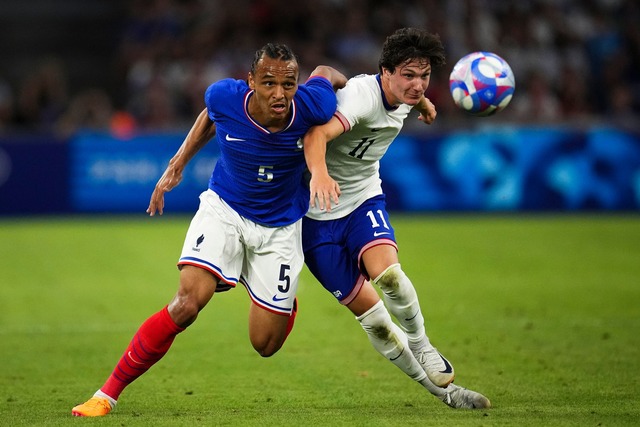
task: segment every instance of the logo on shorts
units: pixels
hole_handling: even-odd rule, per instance
[[[289,298],[288,296],[284,297],[279,297],[276,295],[275,294],[272,298],[273,301],[276,302],[280,302],[285,300]]]
[[[373,236],[376,237],[383,235],[388,235],[391,233],[389,232],[375,232],[374,231]]]
[[[205,238],[203,234],[201,236],[197,238],[195,247],[192,247],[192,250],[199,252],[200,250],[199,246],[201,245]]]

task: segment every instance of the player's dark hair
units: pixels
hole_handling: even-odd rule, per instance
[[[298,59],[294,52],[287,45],[279,43],[268,43],[260,49],[255,52],[254,59],[250,69],[251,73],[255,75],[255,71],[258,63],[264,56],[274,59],[278,59],[283,61],[287,61],[294,60],[298,63]]]
[[[402,28],[397,30],[385,40],[379,60],[379,69],[381,72],[383,67],[394,73],[396,67],[414,60],[423,60],[428,59],[432,67],[438,67],[444,65],[446,60],[444,48],[442,43],[438,34],[430,33],[424,30],[415,28]]]

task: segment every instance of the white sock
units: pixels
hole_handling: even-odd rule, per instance
[[[112,409],[116,407],[117,401],[106,394],[99,389],[95,394],[94,392],[94,397],[106,398],[109,402],[111,406]]]
[[[385,303],[389,310],[398,321],[405,332],[413,348],[418,348],[424,345],[430,345],[424,326],[424,320],[415,289],[410,280],[402,270],[400,264],[391,264],[386,270],[373,280],[374,284],[380,287],[383,293],[383,298]]]
[[[433,395],[441,399],[450,391],[452,390],[453,383],[449,384],[446,388],[439,387],[432,383],[428,377],[419,382],[425,388]]]
[[[409,349],[406,335],[392,320],[382,301],[380,301],[362,315],[356,318],[361,324],[374,348],[382,355],[403,371],[407,375],[416,381],[421,383],[427,377],[424,371]]]

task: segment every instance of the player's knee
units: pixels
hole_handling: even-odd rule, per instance
[[[411,281],[401,268],[400,264],[394,264],[390,266],[373,281],[383,292],[385,296],[385,300],[390,299],[405,306],[413,304],[417,298],[417,293]]]
[[[196,293],[183,286],[181,286],[177,293],[169,304],[168,309],[170,315],[176,324],[182,327],[186,327],[190,325],[195,321],[202,306],[196,295]]]
[[[169,305],[168,310],[173,321],[178,325],[182,327],[186,327],[192,324],[196,319],[200,310],[199,305],[194,299],[177,295]]]
[[[275,354],[281,348],[287,337],[288,324],[292,317],[273,313],[266,310],[256,305],[252,305],[249,318],[249,336],[251,344],[258,354],[264,357],[269,357]]]
[[[178,291],[169,305],[169,313],[176,324],[185,327],[193,323],[196,319],[198,314],[211,298],[215,289],[216,284],[216,280],[211,273],[197,267],[189,266],[183,266],[180,273],[180,286]]]
[[[403,272],[399,263],[395,263],[388,267],[379,275],[373,280],[373,283],[380,287],[383,291],[388,292],[397,292],[400,288],[402,283],[406,277],[405,273]]]
[[[274,338],[274,337],[267,336],[265,337],[252,337],[251,342],[253,347],[259,355],[266,358],[271,356],[275,354],[282,346],[282,341]]]

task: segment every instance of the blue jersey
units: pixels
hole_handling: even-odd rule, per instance
[[[209,182],[209,187],[242,216],[262,225],[271,226],[281,226],[293,223],[301,218],[308,210],[310,194],[303,177],[306,166],[301,139],[311,126],[326,123],[336,110],[336,97],[330,81],[322,77],[313,77],[298,88],[291,105],[292,115],[289,123],[283,130],[273,133],[256,122],[248,113],[248,104],[253,92],[244,80],[225,79],[210,85],[205,94],[205,101],[210,119],[216,123],[216,137],[221,153]]]

